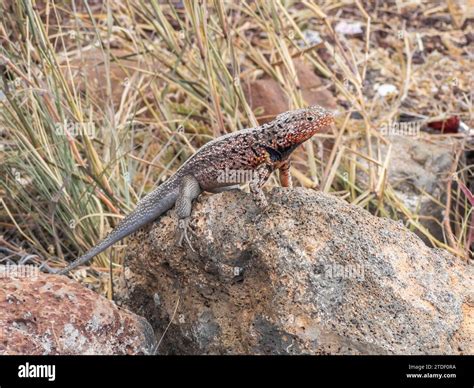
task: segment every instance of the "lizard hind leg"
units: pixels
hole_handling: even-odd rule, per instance
[[[193,251],[194,251],[189,239],[188,234],[190,217],[192,209],[192,201],[199,196],[202,190],[196,178],[191,175],[187,175],[182,178],[180,185],[177,199],[175,205],[175,210],[178,218],[177,239],[178,246],[182,246],[183,241],[184,239]]]

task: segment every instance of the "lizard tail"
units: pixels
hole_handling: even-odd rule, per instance
[[[119,222],[119,224],[112,230],[108,236],[95,246],[64,269],[58,270],[54,270],[46,265],[45,269],[49,272],[60,274],[66,274],[71,270],[87,262],[100,253],[112,245],[149,223],[153,221],[168,210],[175,204],[177,196],[177,189],[170,189],[171,182],[165,182],[159,187],[148,194],[138,203],[136,208],[132,212]]]

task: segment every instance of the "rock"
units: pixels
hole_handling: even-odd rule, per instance
[[[36,271],[28,276],[19,276],[20,272],[13,275],[7,266],[0,266],[0,339],[0,355],[28,355],[133,354],[148,354],[153,352],[155,344],[153,329],[145,319],[118,307],[112,302],[64,276],[43,274]]]
[[[426,138],[407,136],[388,136],[392,146],[390,163],[388,165],[388,180],[398,197],[410,211],[420,216],[419,221],[438,240],[446,242],[442,227],[444,207],[438,204],[446,204],[446,184],[449,177],[455,156],[456,140],[448,138],[438,139],[434,136]],[[358,179],[360,184],[365,185],[368,180],[368,175],[359,170]],[[380,160],[384,161],[386,157],[388,146],[381,144],[380,148],[381,152]],[[415,232],[429,245],[429,239],[418,230]],[[357,160],[362,164],[367,165],[366,161],[361,158]],[[431,197],[435,199],[438,203],[434,202]],[[400,214],[401,220],[405,217]]]
[[[257,117],[260,124],[270,121],[278,114],[290,109],[289,103],[287,95],[278,82],[266,75],[265,77],[251,82],[250,85],[244,84],[243,86],[246,97],[253,111],[260,109],[264,112]],[[301,59],[295,59],[294,64],[295,68],[304,101],[309,105],[317,104],[329,109],[337,109],[337,104],[335,98],[324,86],[322,79],[317,76],[311,66],[306,62]]]
[[[348,21],[343,20],[339,21],[335,28],[335,32],[341,35],[354,36],[362,37],[363,33],[363,26],[361,22],[355,21]]]
[[[291,189],[276,188],[266,195],[271,206],[264,214],[259,213],[250,195],[237,191],[201,196],[194,204],[191,224],[193,252],[189,247],[179,248],[174,243],[176,222],[173,214],[166,215],[157,223],[135,234],[130,241],[124,269],[122,302],[132,310],[144,315],[152,325],[160,341],[159,354],[473,354],[473,331],[474,300],[469,293],[473,283],[473,268],[444,251],[429,248],[415,235],[400,224],[387,219],[378,218],[333,196],[301,188]]]
[[[277,81],[268,77],[267,77],[253,81],[249,86],[244,85],[244,90],[246,98],[249,102],[251,107],[254,112],[261,109],[262,113],[257,116],[258,124],[263,124],[272,120],[280,113],[288,110],[288,101]]]

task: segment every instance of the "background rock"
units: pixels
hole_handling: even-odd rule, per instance
[[[270,207],[265,214],[259,214],[250,195],[235,191],[209,196],[201,196],[194,206],[191,225],[195,235],[191,239],[195,252],[174,246],[175,218],[170,214],[132,238],[124,270],[122,301],[131,309],[145,316],[152,325],[161,341],[158,352],[168,354],[446,354],[473,353],[473,300],[469,293],[473,278],[472,266],[465,264],[442,250],[430,249],[415,235],[399,224],[389,220],[371,216],[368,212],[329,195],[299,188],[294,190],[274,189],[268,196]]]
[[[65,355],[94,354],[147,354],[153,351],[155,343],[153,329],[145,319],[118,307],[113,303],[65,276],[47,275],[36,272],[31,276],[13,276],[7,266],[0,266],[0,354],[44,355],[59,354]]]
[[[444,218],[444,207],[438,204],[446,204],[446,190],[447,184],[455,158],[455,149],[459,144],[459,140],[447,138],[436,140],[432,137],[428,138],[421,138],[406,136],[389,136],[392,148],[390,162],[388,166],[388,181],[393,188],[397,196],[410,211],[419,215],[419,222],[435,237],[441,241],[447,242],[441,226]],[[366,186],[368,180],[368,175],[360,170],[358,176],[359,182]],[[380,160],[384,161],[387,154],[388,147],[382,144],[380,148],[381,152]],[[416,232],[428,245],[430,240],[420,232]],[[367,165],[365,160],[359,157],[360,164]],[[404,220],[403,213],[398,215]]]
[[[275,79],[266,76],[249,83],[251,84],[244,83],[243,86],[246,97],[250,104],[254,112],[258,109],[262,109],[263,113],[256,117],[260,124],[273,120],[275,116],[290,109],[288,98],[286,93]],[[336,101],[331,92],[327,90],[321,78],[316,75],[314,70],[311,65],[301,59],[295,59],[294,64],[296,73],[304,101],[309,105],[317,104],[329,109],[336,109],[337,105]]]
[[[82,93],[88,92],[94,100],[104,109],[109,100],[107,92],[107,77],[110,77],[110,82],[112,94],[111,99],[115,104],[119,104],[123,96],[124,90],[129,82],[133,82],[136,69],[147,70],[144,62],[133,57],[129,60],[130,53],[124,50],[111,49],[111,54],[116,60],[112,61],[108,64],[105,63],[105,57],[103,51],[97,48],[92,48],[91,50],[82,52],[80,56],[68,60],[68,65],[72,68],[75,73],[73,79],[67,78],[73,87]],[[69,72],[65,71],[65,76],[69,76]],[[65,64],[65,69],[68,69]]]

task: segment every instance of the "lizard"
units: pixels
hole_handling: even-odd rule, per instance
[[[100,242],[65,268],[58,270],[50,268],[45,264],[43,268],[52,273],[66,274],[73,269],[86,263],[112,245],[146,225],[154,221],[174,206],[178,221],[178,244],[182,246],[183,238],[192,248],[187,234],[192,208],[192,202],[204,191],[213,193],[237,187],[235,183],[222,178],[223,171],[252,171],[249,189],[259,209],[266,209],[268,204],[262,187],[274,171],[279,170],[280,182],[283,187],[292,187],[290,171],[290,156],[295,149],[325,127],[334,122],[334,113],[317,105],[278,114],[274,120],[256,127],[244,129],[229,133],[210,141],[197,150],[172,176],[141,199],[134,210],[119,222],[117,226]]]

